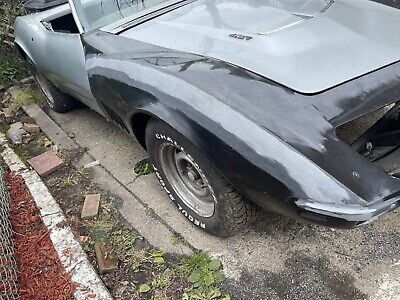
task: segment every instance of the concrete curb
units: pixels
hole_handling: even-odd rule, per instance
[[[23,109],[27,115],[35,119],[36,123],[42,128],[46,128],[46,134],[60,149],[65,150],[70,150],[79,149],[79,146],[71,139],[68,136],[44,111],[36,104],[31,104],[23,107]]]
[[[88,260],[80,244],[75,238],[70,228],[66,225],[67,223],[62,211],[36,172],[27,168],[24,164],[10,147],[4,134],[0,133],[0,145],[3,148],[0,154],[10,169],[12,171],[21,176],[24,180],[39,210],[43,222],[50,232],[50,237],[62,264],[67,272],[71,275],[71,280],[78,285],[73,297],[78,300],[91,299],[107,300],[112,298],[109,292],[100,278]]]

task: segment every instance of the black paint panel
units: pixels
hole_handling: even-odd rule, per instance
[[[92,91],[98,102],[103,103],[121,117],[126,127],[130,129],[135,114],[143,113],[162,119],[192,141],[243,194],[263,207],[280,213],[327,225],[342,227],[351,227],[368,220],[397,205],[400,182],[351,149],[336,137],[335,128],[340,125],[388,104],[400,100],[400,64],[395,64],[316,95],[301,95],[266,79],[235,66],[209,58],[187,53],[178,52],[106,33],[96,32],[83,37],[86,50],[86,62]]]

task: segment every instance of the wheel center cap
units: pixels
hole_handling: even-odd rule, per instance
[[[198,173],[192,170],[189,170],[187,175],[190,181],[194,181],[198,179],[199,179],[199,175],[197,174]]]

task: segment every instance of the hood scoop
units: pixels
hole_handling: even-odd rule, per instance
[[[206,1],[198,1],[198,6],[192,7],[190,15],[180,14],[176,14],[173,20],[169,20],[168,25],[178,28],[190,28],[195,31],[201,28],[210,27],[214,31],[217,29],[231,33],[239,33],[245,35],[264,35],[274,33],[300,24],[314,18],[323,13],[333,4],[333,0],[292,0],[288,1],[276,0],[255,0],[244,2],[235,0],[217,1]]]
[[[275,28],[264,31],[257,32],[258,35],[266,35],[278,32],[300,24],[315,17],[320,14],[326,12],[329,8],[334,2],[334,0],[310,0],[308,1],[304,1],[280,2],[270,1],[269,6],[276,9],[284,10],[287,15],[285,22],[275,27]]]
[[[315,18],[312,16],[304,16],[296,14],[293,15],[300,17],[300,20],[296,20],[292,22],[282,26],[269,31],[263,32],[257,32],[258,35],[266,35],[278,32],[300,24],[310,19]]]

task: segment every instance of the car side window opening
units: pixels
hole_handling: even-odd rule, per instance
[[[62,33],[71,34],[75,34],[79,33],[79,31],[74,19],[72,13],[67,14],[48,21],[42,21],[42,23],[46,28],[47,30]]]
[[[75,8],[84,31],[89,31],[107,25],[141,11],[160,4],[163,2],[167,2],[167,0],[73,0]]]

